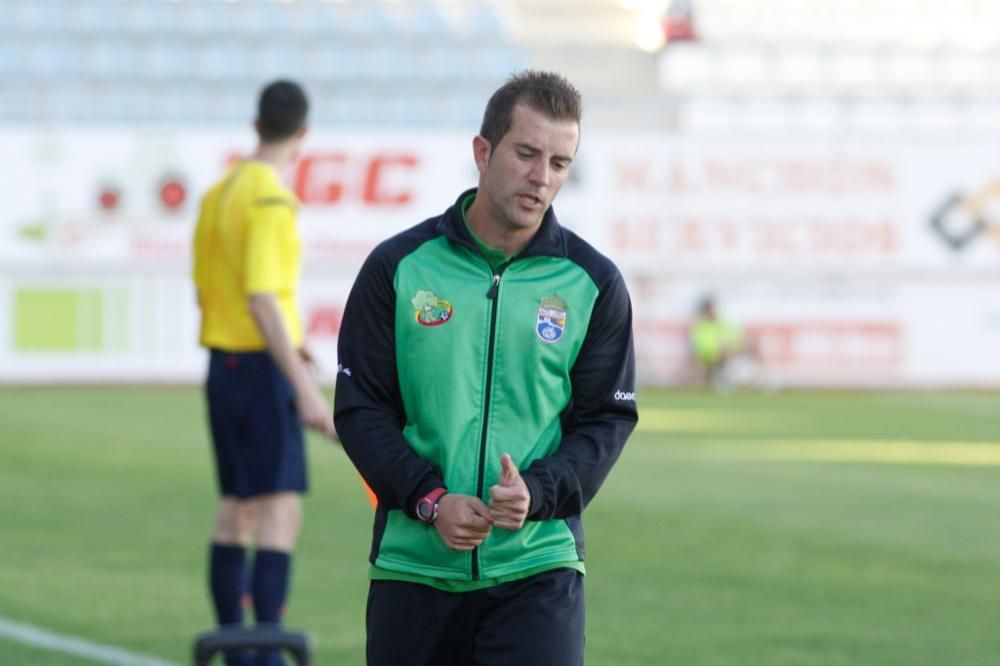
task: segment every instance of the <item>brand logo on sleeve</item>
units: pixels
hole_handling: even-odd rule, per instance
[[[564,300],[557,296],[549,296],[542,299],[537,312],[536,325],[536,334],[541,341],[547,343],[554,343],[561,339],[565,330],[567,317],[567,305]]]
[[[414,309],[414,316],[418,324],[429,327],[442,325],[451,319],[453,312],[452,306],[448,301],[438,298],[434,292],[429,290],[419,290],[411,300],[411,304]]]

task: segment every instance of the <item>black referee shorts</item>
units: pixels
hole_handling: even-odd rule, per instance
[[[285,491],[305,493],[308,483],[303,431],[298,418],[293,389],[267,352],[229,352],[212,349],[210,355],[206,393],[220,495],[245,498]]]
[[[396,581],[375,580],[371,582],[367,610],[367,664],[374,666],[583,666],[585,612],[583,575],[574,569],[560,568],[494,587],[465,593],[444,592],[425,585]]]

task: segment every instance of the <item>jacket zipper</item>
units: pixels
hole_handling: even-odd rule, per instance
[[[493,273],[491,285],[486,294],[487,299],[492,300],[487,361],[487,368],[485,384],[483,419],[480,444],[478,473],[477,478],[477,497],[483,498],[486,460],[486,446],[492,387],[495,339],[496,335],[496,324],[498,309],[498,293],[501,276],[507,265],[503,265],[497,272]],[[478,547],[472,551],[471,571],[473,580],[480,580]]]

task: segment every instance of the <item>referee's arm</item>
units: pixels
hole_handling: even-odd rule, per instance
[[[330,438],[335,434],[332,414],[317,384],[313,380],[305,363],[292,346],[283,321],[275,295],[270,293],[253,293],[248,296],[248,308],[267,347],[269,353],[282,372],[291,384],[296,394],[296,404],[300,419],[304,425]]]

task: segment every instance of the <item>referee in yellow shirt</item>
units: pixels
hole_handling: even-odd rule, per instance
[[[306,128],[308,101],[303,89],[292,81],[275,81],[261,90],[255,127],[260,141],[252,157],[234,165],[203,197],[194,239],[194,277],[201,314],[200,344],[210,350],[206,395],[221,498],[212,535],[209,563],[210,589],[219,625],[243,625],[243,599],[249,592],[258,624],[279,624],[288,592],[292,554],[301,524],[301,497],[308,485],[302,425],[333,437],[332,411],[314,379],[309,355],[304,346],[297,296],[301,259],[301,241],[296,222],[297,197],[281,183],[280,173],[296,159]],[[282,663],[279,653],[227,656],[227,666],[269,666]],[[247,555],[254,547],[252,567]]]

